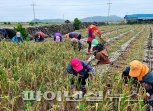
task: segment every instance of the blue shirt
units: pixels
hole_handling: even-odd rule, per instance
[[[144,82],[149,84],[153,84],[153,72],[149,71],[142,79],[143,80],[139,82]],[[126,77],[130,78],[129,73],[130,71],[130,67],[127,67],[123,72],[123,76]],[[138,78],[133,78],[136,80]]]
[[[85,75],[88,74],[89,71],[92,71],[94,74],[93,69],[89,64],[84,61],[80,61],[83,67],[83,70],[82,70],[78,72],[76,72],[73,68],[71,64],[69,64],[67,68],[67,72],[70,74],[74,74],[72,75],[77,76],[78,73],[83,76],[87,76]]]
[[[18,43],[18,45],[20,41],[19,41],[17,36],[14,36],[12,39],[12,41]],[[22,43],[24,42],[22,37],[21,35],[20,39]]]
[[[69,35],[70,38],[76,38],[81,34],[78,32],[70,32]]]

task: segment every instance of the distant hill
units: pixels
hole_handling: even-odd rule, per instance
[[[95,16],[93,17],[89,17],[81,19],[82,22],[94,22],[92,21],[99,22],[104,22],[108,21],[108,17],[106,16]],[[109,17],[109,21],[119,21],[123,20],[123,18],[113,15]]]
[[[43,20],[37,19],[31,21],[34,22],[64,22],[64,20],[62,19],[45,19]]]
[[[104,22],[108,21],[108,17],[106,16],[96,16],[92,17],[89,17],[81,19],[82,22]],[[61,19],[45,19],[43,20],[37,19],[31,21],[34,22],[65,22],[65,20]],[[119,21],[123,20],[123,18],[113,15],[109,17],[109,21]]]

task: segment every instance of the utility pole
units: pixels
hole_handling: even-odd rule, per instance
[[[111,7],[112,2],[111,4],[110,0],[108,1],[110,2],[106,4],[108,4],[108,18],[107,23],[109,23],[109,19]]]
[[[34,3],[30,5],[34,8],[33,9],[34,21],[36,19],[35,16],[35,8],[36,4],[33,2]]]

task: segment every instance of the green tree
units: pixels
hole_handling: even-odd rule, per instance
[[[81,25],[81,21],[77,18],[74,19],[74,24],[75,30],[79,30]]]
[[[2,23],[5,25],[7,25],[7,22]]]
[[[35,25],[38,25],[38,22],[35,22]]]
[[[27,40],[28,40],[28,33],[26,29],[24,28],[23,27],[21,23],[18,23],[16,27],[15,26],[15,31],[18,32],[20,32],[24,39]]]
[[[66,20],[65,23],[71,23],[70,20]]]
[[[34,26],[35,23],[34,22],[30,22],[29,24],[30,26]]]
[[[6,23],[9,25],[11,25],[11,22]]]

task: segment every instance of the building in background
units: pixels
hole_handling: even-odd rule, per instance
[[[126,15],[124,18],[127,22],[128,23],[152,23],[153,21],[153,14],[134,14],[130,15]]]

